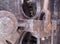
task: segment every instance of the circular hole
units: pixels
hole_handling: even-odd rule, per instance
[[[34,2],[29,1],[31,0],[24,0],[22,6],[23,11],[25,15],[26,16],[30,18],[36,15],[36,3]]]
[[[45,13],[43,11],[40,16],[40,20],[44,20],[45,18],[44,19]]]

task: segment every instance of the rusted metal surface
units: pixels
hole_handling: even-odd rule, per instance
[[[18,20],[21,14],[20,9],[20,0],[0,0],[0,10],[6,10],[13,13],[16,17]]]
[[[51,35],[51,33],[49,33],[53,30],[56,30],[57,26],[57,22],[53,20],[52,19],[52,23],[51,27],[52,25],[51,30],[47,30],[48,32],[47,34],[46,30],[43,28],[45,28],[44,25],[44,21],[36,20],[31,20],[33,19],[29,20],[25,20],[27,21],[20,26],[22,26],[24,27],[24,31],[30,32],[34,35],[32,36],[39,37],[47,37]],[[23,26],[23,25],[24,25],[25,26]]]
[[[17,29],[18,24],[16,19],[14,15],[11,13],[7,11],[2,10],[1,12],[0,10],[0,36],[3,35],[1,36],[6,37],[11,34],[15,32]]]
[[[56,27],[57,25],[56,25],[57,23],[54,21],[51,20],[51,14],[52,12],[50,11],[50,7],[49,6],[50,6],[50,0],[30,0],[28,1],[29,4],[31,2],[31,3],[34,3],[36,7],[36,8],[34,7],[34,5],[33,5],[33,8],[35,8],[33,11],[35,12],[35,14],[34,13],[32,17],[26,15],[26,13],[29,13],[30,11],[29,12],[26,12],[26,10],[30,9],[29,7],[28,9],[26,8],[26,10],[25,10],[26,13],[25,14],[22,7],[23,4],[25,4],[23,3],[24,2],[24,0],[0,0],[0,10],[7,10],[7,11],[2,11],[0,12],[0,20],[1,22],[0,22],[0,29],[1,29],[0,36],[2,35],[4,39],[6,39],[11,42],[12,44],[15,44],[16,40],[19,39],[21,33],[19,34],[16,31],[17,30],[17,21],[16,21],[16,18],[17,18],[17,20],[18,20],[19,24],[18,26],[21,26],[24,27],[24,30],[23,31],[31,32],[33,36],[37,37],[37,38],[48,37],[48,36],[51,36],[51,32],[52,30],[56,30],[57,27]],[[43,18],[43,21],[42,21],[39,19],[42,12],[44,12],[46,14],[43,17],[45,17],[45,19]],[[55,11],[56,12],[55,14],[56,14],[56,17],[58,13],[56,12],[56,10]],[[9,11],[8,13],[7,11]],[[54,8],[54,9],[56,9]],[[35,10],[35,9],[37,9]],[[12,12],[10,13],[10,12]],[[12,13],[14,13],[12,14]],[[13,14],[15,14],[13,15]],[[15,17],[16,16],[16,18]],[[2,27],[4,27],[2,28]],[[22,31],[20,30],[20,31]],[[16,36],[18,36],[16,37]],[[27,6],[26,6],[27,7]],[[31,15],[31,14],[30,14]],[[14,16],[15,15],[15,16]],[[23,20],[22,20],[23,19]],[[32,20],[31,19],[32,19]],[[36,19],[36,20],[35,20]],[[14,32],[15,32],[15,33]],[[9,37],[8,37],[9,36]],[[3,44],[3,43],[2,44]],[[5,43],[4,44],[5,44]]]
[[[22,3],[21,0],[3,0],[5,1],[1,0],[0,1],[1,5],[0,3],[0,10],[6,10],[12,12],[14,15],[15,13],[15,15],[19,21],[21,19],[26,19],[30,17],[25,18],[27,17],[24,16],[26,16],[24,12],[22,7]],[[36,7],[33,11],[35,11],[36,8],[36,11],[35,13],[36,13],[34,17],[35,19],[37,17],[40,12],[40,8],[41,10],[40,5],[40,0],[39,0],[30,1],[35,4],[32,6],[36,5]],[[23,0],[23,1],[24,1],[25,0]],[[26,10],[25,9],[25,11],[26,11]]]
[[[17,31],[18,24],[17,20],[14,15],[14,14],[11,13],[7,11],[2,10],[1,12],[0,10],[0,36],[1,40],[0,43],[3,44],[7,44],[6,40],[12,43],[13,44],[15,44],[16,41],[20,36]],[[16,36],[17,36],[17,37],[16,38]],[[3,40],[3,41],[2,42],[2,40]]]

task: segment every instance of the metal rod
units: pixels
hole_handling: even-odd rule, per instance
[[[40,37],[38,37],[37,40],[37,44],[41,44],[40,41]]]
[[[52,29],[51,40],[51,44],[53,44],[53,31]]]

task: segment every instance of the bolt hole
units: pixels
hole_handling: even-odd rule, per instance
[[[43,11],[40,16],[40,20],[43,20],[45,15],[45,13]]]
[[[23,12],[24,12],[26,16],[30,17],[30,18],[36,15],[36,4],[31,2],[27,2],[30,0],[24,0],[23,4],[22,5]]]

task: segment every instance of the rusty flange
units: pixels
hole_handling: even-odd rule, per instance
[[[18,25],[17,21],[14,15],[14,14],[11,13],[7,11],[2,10],[1,12],[0,10],[0,36],[5,37],[15,32],[16,32]]]

